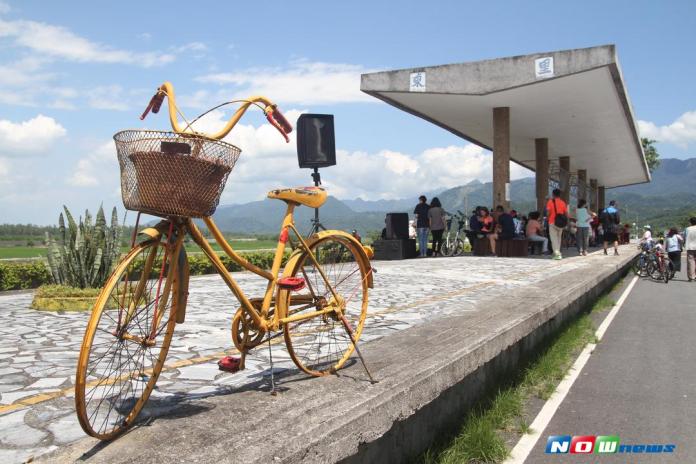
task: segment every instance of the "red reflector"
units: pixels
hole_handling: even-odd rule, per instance
[[[303,289],[305,286],[305,282],[304,278],[298,277],[285,277],[278,280],[278,285],[279,287],[287,290],[296,291]]]
[[[241,361],[239,357],[225,356],[218,361],[218,366],[220,370],[234,373],[240,371],[240,363]]]

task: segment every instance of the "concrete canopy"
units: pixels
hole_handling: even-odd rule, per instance
[[[362,74],[361,90],[394,106],[431,122],[484,148],[493,149],[492,109],[498,107],[510,107],[510,159],[535,171],[535,138],[549,138],[549,158],[570,157],[570,171],[587,170],[587,178],[597,179],[598,184],[608,188],[651,181],[614,45],[535,54],[475,62]],[[537,61],[552,58],[549,74],[548,59],[544,68]]]

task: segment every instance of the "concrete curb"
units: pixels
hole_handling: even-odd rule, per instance
[[[632,258],[627,246],[619,258],[596,255],[585,259],[596,261],[588,272],[566,272],[535,285],[529,285],[514,295],[497,295],[479,302],[485,310],[429,321],[364,345],[363,351],[379,384],[370,385],[358,365],[343,371],[341,376],[313,379],[298,375],[284,378],[282,384],[287,390],[276,398],[249,387],[214,397],[181,404],[175,416],[162,416],[146,427],[139,427],[106,446],[88,438],[39,460],[47,462],[242,462],[257,463],[280,462],[403,462],[419,454],[445,430],[457,424],[476,401],[510,375],[553,333],[617,280],[630,263]]]

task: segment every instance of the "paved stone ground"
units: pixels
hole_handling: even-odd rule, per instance
[[[61,446],[84,437],[74,413],[72,387],[76,362],[83,333],[89,313],[59,314],[35,311],[29,308],[32,294],[0,295],[0,463],[18,462],[52,451]],[[464,311],[481,311],[486,309],[474,309],[475,303],[485,296],[500,294],[508,297],[526,285],[538,283],[553,275],[570,271],[581,273],[599,260],[615,258],[602,256],[599,252],[585,258],[578,257],[556,261],[545,259],[463,257],[414,260],[395,262],[376,262],[375,288],[370,292],[370,305],[362,341],[375,340],[430,319]],[[238,305],[219,276],[192,278],[186,322],[177,326],[167,363],[213,355],[231,347],[229,331],[231,319]],[[183,398],[190,405],[200,398],[229,393],[243,387],[264,383],[269,375],[268,349],[258,347],[247,360],[247,370],[234,374],[218,371],[215,360],[164,370],[149,403],[141,414],[143,418],[173,414]],[[234,276],[246,292],[253,296],[262,294],[266,282],[249,273],[239,273]],[[284,353],[284,344],[275,344],[273,350],[275,371],[295,370],[294,365]]]

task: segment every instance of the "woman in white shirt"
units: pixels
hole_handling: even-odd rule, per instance
[[[592,219],[592,214],[587,207],[587,203],[585,199],[580,199],[578,203],[576,214],[577,218],[577,223],[576,241],[579,253],[584,256],[587,256],[587,251],[589,246],[590,226]]]

